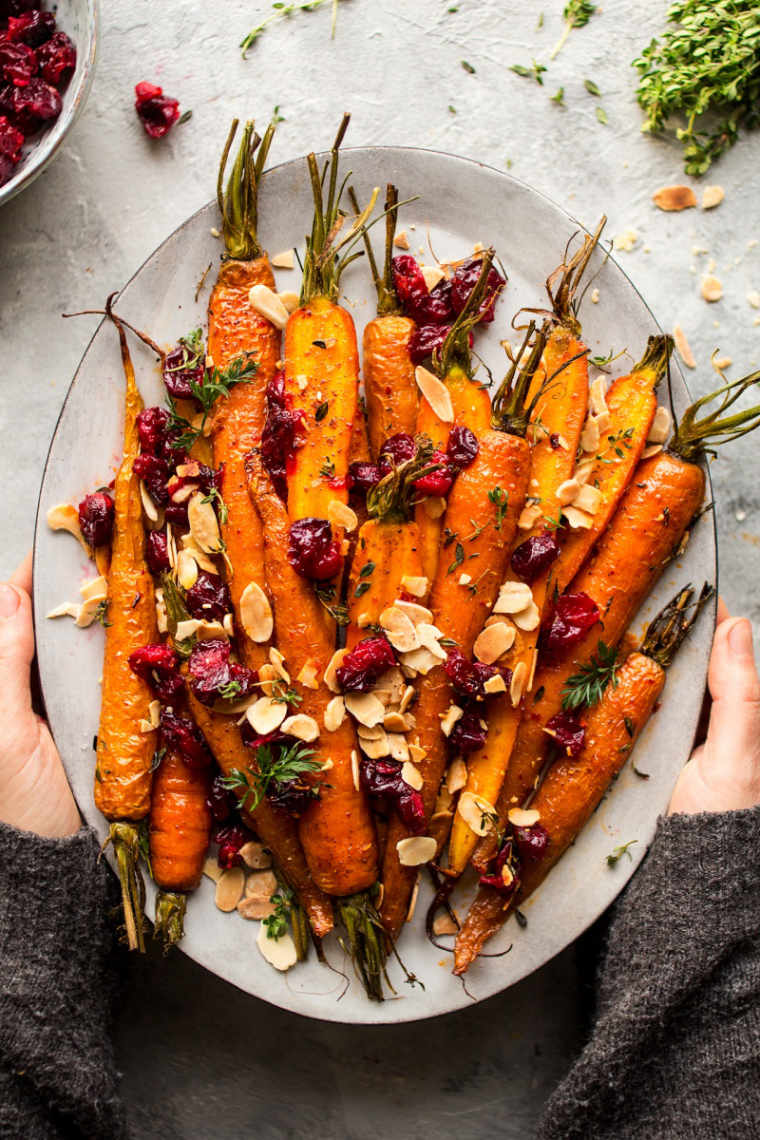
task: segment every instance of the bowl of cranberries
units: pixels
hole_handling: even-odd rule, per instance
[[[16,195],[40,174],[59,151],[62,141],[84,105],[93,77],[97,23],[96,0],[15,0],[0,0],[0,205]]]

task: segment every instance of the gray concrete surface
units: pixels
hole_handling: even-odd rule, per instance
[[[349,143],[419,145],[457,152],[511,170],[591,225],[604,210],[612,236],[631,226],[639,235],[636,247],[618,258],[665,328],[683,325],[700,367],[686,378],[700,395],[716,382],[708,360],[714,347],[733,358],[732,377],[758,366],[760,331],[745,294],[760,287],[760,209],[751,179],[760,159],[760,135],[742,141],[705,180],[725,187],[726,201],[715,211],[660,214],[650,203],[656,187],[683,180],[677,145],[641,136],[630,60],[663,24],[666,0],[608,0],[586,28],[576,31],[540,85],[509,72],[509,65],[546,59],[560,31],[562,0],[537,5],[481,0],[341,0],[335,40],[329,39],[329,11],[302,13],[269,27],[244,63],[235,46],[245,32],[272,10],[264,3],[104,0],[99,67],[88,106],[59,159],[28,191],[0,211],[0,336],[4,365],[0,407],[6,498],[0,573],[7,573],[30,545],[40,473],[61,402],[95,320],[61,321],[60,312],[100,305],[108,292],[119,287],[177,224],[211,196],[219,143],[233,114],[265,117],[279,104],[281,122],[274,157],[282,160],[328,144],[342,110],[354,112]],[[371,1031],[308,1023],[248,999],[186,961],[132,963],[117,1044],[137,1137],[176,1137],[368,1137],[383,1129],[406,1138],[424,1129],[442,1138],[524,1137],[580,1040],[575,950],[571,950],[506,995],[436,1023]],[[723,593],[732,609],[760,618],[755,586],[760,568],[756,440],[742,440],[714,465]],[[194,113],[191,121],[158,145],[146,140],[132,112],[132,85],[142,79],[157,81]],[[699,297],[699,277],[713,258],[725,298],[710,307]],[[565,110],[549,100],[560,84],[565,90]],[[583,78],[596,81],[602,98],[586,93]],[[608,113],[607,127],[596,121],[597,103]]]

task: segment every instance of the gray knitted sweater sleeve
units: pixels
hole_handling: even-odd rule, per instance
[[[724,814],[677,815],[661,819],[648,857],[613,910],[598,970],[596,1019],[587,1046],[548,1103],[538,1133],[541,1140],[639,1140],[695,1138],[748,1140],[760,1137],[760,808]]]
[[[123,1108],[117,1094],[117,1080],[110,1034],[110,1001],[114,986],[110,970],[111,930],[109,914],[114,902],[108,870],[98,863],[98,846],[94,833],[86,827],[68,839],[44,839],[0,824],[0,1136],[28,1140],[80,1140],[119,1140],[126,1135]]]

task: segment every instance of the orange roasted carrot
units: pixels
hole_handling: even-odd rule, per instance
[[[547,845],[541,858],[521,864],[514,856],[493,872],[513,892],[507,895],[490,885],[482,885],[457,936],[455,947],[455,974],[463,974],[479,954],[486,940],[499,930],[513,909],[525,901],[538,887],[585,826],[612,781],[625,765],[663,690],[667,668],[701,608],[713,592],[706,588],[690,614],[693,592],[690,586],[680,592],[650,624],[640,650],[630,654],[616,672],[615,681],[606,686],[600,700],[586,714],[585,735],[581,752],[573,757],[562,755],[554,761],[530,804],[538,825],[545,831]]]
[[[240,654],[248,668],[258,668],[265,659],[265,649],[248,637],[241,619],[241,598],[251,581],[263,587],[264,577],[261,530],[258,515],[249,497],[245,469],[245,457],[260,440],[264,424],[267,385],[274,376],[280,349],[281,331],[273,323],[258,314],[249,301],[249,289],[258,284],[274,289],[274,280],[269,260],[259,243],[256,224],[258,188],[274,131],[270,125],[260,144],[252,122],[247,122],[225,194],[221,188],[227,157],[238,125],[234,120],[220,166],[217,195],[222,219],[225,256],[209,301],[208,354],[216,367],[224,369],[238,359],[252,359],[257,366],[255,375],[245,383],[235,385],[225,399],[214,402],[210,428],[214,466],[223,468],[223,495],[225,508],[219,523],[231,573],[228,582],[237,625]]]
[[[106,310],[118,329],[126,385],[123,457],[114,484],[115,515],[110,570],[108,580],[108,611],[102,679],[102,700],[97,742],[94,793],[95,805],[111,823],[110,835],[118,865],[126,930],[130,948],[144,949],[142,913],[142,886],[137,868],[139,837],[133,822],[143,820],[149,812],[154,748],[151,733],[140,732],[140,720],[148,720],[152,695],[146,681],[136,675],[129,666],[130,652],[157,640],[154,588],[146,563],[139,480],[132,467],[139,452],[137,418],[143,407],[122,325],[110,310],[110,298]]]

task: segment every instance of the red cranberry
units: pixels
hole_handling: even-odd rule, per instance
[[[445,497],[450,490],[453,483],[453,477],[447,463],[447,457],[445,453],[437,449],[433,451],[430,464],[438,464],[438,469],[427,473],[415,480],[415,490],[421,494],[428,496]]]
[[[562,711],[551,718],[546,725],[546,730],[551,734],[558,744],[569,756],[574,757],[578,756],[582,750],[585,739],[585,727],[579,720],[577,715],[566,711]]]
[[[38,68],[37,56],[34,50],[24,43],[15,43],[5,40],[0,42],[0,75],[8,82],[18,86],[27,86],[32,77],[36,75]]]
[[[397,664],[393,648],[384,636],[377,636],[364,639],[356,644],[346,655],[336,672],[338,683],[343,690],[360,692],[369,691],[383,672]]]
[[[358,461],[350,464],[348,471],[348,485],[351,490],[356,490],[365,494],[379,482],[382,476],[379,465],[370,462]]]
[[[34,48],[38,47],[50,38],[55,30],[56,24],[55,16],[50,12],[44,12],[37,9],[33,9],[16,16],[9,16],[6,34],[7,40],[11,42],[22,42]]]
[[[538,862],[543,856],[549,844],[549,835],[547,830],[538,822],[528,827],[522,827],[518,826],[513,828],[516,846],[522,863]]]
[[[187,503],[178,504],[170,503],[165,507],[165,520],[174,526],[182,528],[188,526],[188,510]]]
[[[279,371],[267,386],[267,415],[262,435],[261,448],[262,460],[277,493],[284,502],[287,498],[287,473],[293,462],[295,452],[303,443],[303,411],[293,409],[292,397],[285,392],[284,374]]]
[[[451,323],[455,316],[451,301],[451,283],[444,278],[429,291],[420,267],[413,256],[403,255],[393,259],[392,268],[395,288],[404,313],[418,324],[430,325]]]
[[[360,769],[361,782],[368,793],[387,811],[395,808],[406,827],[415,834],[419,834],[425,829],[425,814],[421,794],[404,781],[401,776],[402,766],[401,762],[387,758],[374,760],[363,757]]]
[[[474,462],[479,450],[479,444],[477,438],[471,429],[463,425],[458,425],[451,429],[447,444],[447,458],[450,466],[460,470],[468,467]]]
[[[193,398],[193,385],[202,385],[205,377],[205,356],[202,344],[191,344],[183,338],[177,347],[164,358],[162,370],[163,381],[172,398]]]
[[[529,538],[519,545],[514,551],[511,558],[511,566],[515,574],[525,582],[532,583],[545,574],[556,559],[559,553],[559,544],[555,531],[546,530],[541,534]]]
[[[232,814],[237,802],[233,794],[222,783],[224,777],[218,773],[213,780],[205,803],[211,813],[215,823],[225,823]]]
[[[217,698],[237,700],[248,696],[253,691],[258,678],[254,672],[241,664],[230,662],[230,642],[220,639],[212,639],[197,643],[192,650],[188,662],[191,689],[198,700],[207,705],[213,704]]]
[[[258,734],[252,727],[247,720],[244,720],[240,728],[242,741],[247,747],[254,751],[265,745],[270,745],[291,744],[293,740],[278,730],[265,734]]]
[[[456,268],[452,281],[451,302],[455,313],[461,313],[477,283],[482,270],[482,261],[478,258],[470,258]],[[479,309],[481,323],[493,322],[496,299],[506,283],[504,277],[491,265],[487,278],[485,295]]]
[[[184,682],[178,670],[178,656],[171,647],[161,644],[151,644],[133,651],[128,660],[129,665],[133,672],[147,681],[158,698],[166,704],[172,704],[184,687]]]
[[[465,711],[463,715],[456,723],[449,738],[450,747],[457,754],[467,755],[477,751],[485,744],[487,737],[487,728],[484,728],[480,718],[476,712]]]
[[[113,499],[102,491],[86,495],[77,508],[80,527],[83,536],[90,547],[102,546],[110,543],[112,537],[115,511]]]
[[[220,620],[231,610],[232,606],[229,588],[219,575],[213,575],[203,571],[199,571],[196,581],[186,594],[186,603],[191,616],[198,619],[213,620]]]
[[[455,314],[452,304],[452,282],[444,278],[434,286],[427,296],[421,302],[414,319],[423,324],[449,324],[453,322]]]
[[[333,538],[331,525],[326,519],[312,518],[303,518],[291,524],[289,534],[288,556],[297,573],[303,577],[319,581],[330,579],[340,572],[342,559],[339,542]]]
[[[0,152],[0,186],[5,185],[15,173],[17,162]]]
[[[171,568],[168,550],[168,539],[165,531],[150,531],[147,536],[146,559],[151,574],[158,577],[163,573],[168,572]]]
[[[179,102],[175,99],[165,96],[161,87],[145,82],[136,84],[135,91],[136,98],[135,109],[144,129],[150,138],[157,139],[166,135],[179,117]]]
[[[431,356],[434,351],[440,351],[450,331],[451,325],[423,325],[416,328],[411,335],[408,344],[409,357],[416,366]]]
[[[144,408],[137,416],[137,425],[141,452],[164,459],[175,458],[169,449],[170,439],[170,414],[167,409],[159,406]]]
[[[37,50],[41,76],[50,84],[59,87],[69,79],[75,70],[77,58],[76,49],[73,43],[65,33],[58,31]]]
[[[448,678],[458,697],[467,700],[486,697],[485,683],[489,678],[498,674],[499,670],[494,666],[472,661],[465,657],[458,648],[452,647],[448,651],[444,669]]]
[[[318,785],[311,785],[301,778],[297,777],[291,780],[285,781],[271,780],[266,793],[268,801],[296,818],[302,815],[320,794],[320,789]]]
[[[0,116],[0,155],[7,157],[13,165],[19,161],[21,148],[24,142],[24,135],[13,126],[5,116]]]
[[[31,78],[26,86],[18,86],[14,88],[12,98],[12,108],[15,124],[27,135],[32,134],[46,122],[57,119],[61,112],[62,100],[59,92],[39,78]]]
[[[213,838],[219,845],[217,860],[220,867],[227,869],[237,866],[242,865],[243,861],[239,851],[251,838],[250,832],[240,824],[232,823],[214,829]]]
[[[506,838],[502,846],[485,874],[480,876],[479,883],[495,890],[505,898],[510,898],[517,890],[520,884],[519,868],[512,837]]]
[[[557,599],[551,623],[543,638],[543,647],[549,655],[555,654],[576,644],[600,619],[600,612],[595,602],[584,593],[572,593],[562,595]]]
[[[169,501],[169,493],[167,487],[169,476],[169,466],[166,460],[143,453],[136,457],[133,464],[133,470],[144,483],[150,496],[157,505],[166,505]]]
[[[162,709],[160,716],[160,728],[162,743],[166,746],[177,750],[181,755],[184,762],[191,768],[204,768],[210,765],[213,759],[206,742],[198,727],[190,718],[179,716],[166,709]]]
[[[396,433],[385,440],[381,446],[378,459],[381,475],[389,473],[392,468],[397,467],[414,458],[417,452],[417,446],[413,436],[407,433]]]

